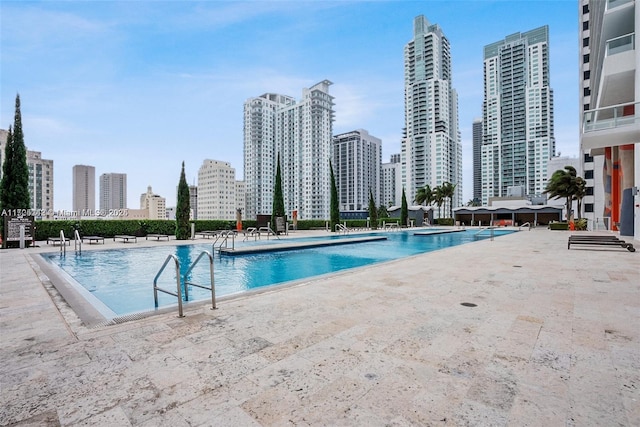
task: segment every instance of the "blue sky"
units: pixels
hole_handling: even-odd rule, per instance
[[[471,130],[473,118],[481,117],[483,94],[483,47],[516,32],[524,32],[543,25],[550,26],[551,85],[555,96],[555,133],[558,151],[565,155],[578,156],[578,6],[575,0],[375,1],[200,1],[1,1],[0,6],[0,128],[7,129],[13,122],[15,95],[20,92],[25,143],[30,150],[41,151],[43,158],[55,160],[55,210],[72,209],[72,165],[83,164],[96,166],[96,182],[101,173],[127,173],[128,208],[138,208],[140,196],[150,184],[155,192],[167,198],[167,206],[174,206],[182,160],[189,184],[197,182],[197,172],[204,159],[228,161],[236,170],[236,179],[243,179],[243,103],[249,98],[271,91],[300,98],[303,89],[327,78],[334,83],[330,90],[335,99],[334,134],[362,128],[383,141],[383,162],[399,151],[403,125],[403,47],[412,37],[413,18],[421,14],[440,26],[452,44],[453,84],[459,95],[459,114],[463,148],[463,201],[472,199],[472,163]]]

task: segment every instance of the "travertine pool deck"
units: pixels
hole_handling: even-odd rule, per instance
[[[334,426],[426,425],[430,426],[640,426],[640,253],[609,247],[567,247],[568,233],[539,228],[343,273],[245,297],[223,300],[214,311],[206,305],[187,306],[184,319],[171,312],[115,325],[87,328],[58,295],[32,257],[35,252],[58,250],[41,241],[40,248],[0,250],[0,425],[183,426],[323,425]],[[83,245],[83,250],[177,243],[142,241],[127,244]]]

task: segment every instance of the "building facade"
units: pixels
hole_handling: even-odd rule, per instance
[[[640,8],[635,0],[579,0],[580,60],[580,75],[581,87],[580,100],[581,122],[580,141],[584,176],[587,182],[587,194],[584,199],[585,213],[594,229],[603,227],[640,241],[640,86],[638,72],[640,65],[640,53],[637,47],[637,35],[640,24]]]
[[[374,201],[377,207],[381,202],[380,193],[381,184],[380,177],[382,148],[380,139],[370,135],[366,130],[360,129],[333,136],[333,168],[337,186],[339,207],[340,211],[368,211],[370,191],[373,196]]]
[[[244,105],[244,180],[246,188],[246,218],[255,219],[258,214],[270,215],[272,208],[276,169],[279,157],[281,166],[283,193],[286,214],[290,219],[296,211],[298,219],[325,219],[329,218],[330,198],[330,175],[329,163],[332,158],[332,124],[334,119],[333,98],[329,93],[330,81],[324,80],[309,88],[303,89],[302,99],[298,101],[288,96],[269,93],[247,100]]]
[[[90,216],[95,214],[96,203],[95,202],[95,191],[96,187],[95,180],[95,167],[86,165],[74,165],[72,169],[72,194],[73,198],[72,207],[72,211],[80,212]]]
[[[231,163],[215,160],[205,159],[198,172],[198,185],[197,210],[199,219],[235,220],[236,216],[236,188],[235,169],[231,167]]]
[[[127,208],[127,176],[123,173],[105,173],[100,176],[99,189],[100,197],[99,208],[102,215],[108,215],[110,211]]]
[[[508,35],[506,39],[484,46],[484,91],[483,114],[482,177],[482,204],[486,205],[490,197],[504,197],[509,187],[524,186],[528,197],[540,196],[546,187],[547,161],[555,155],[555,146],[553,112],[553,92],[550,85],[549,58],[549,32],[547,25],[527,32]]]
[[[198,219],[197,204],[197,196],[198,194],[196,185],[190,185],[189,188],[190,213],[190,219],[196,220]]]
[[[166,211],[166,200],[165,198],[153,193],[151,186],[148,186],[146,193],[142,193],[140,197],[140,209],[142,210],[146,209],[148,213],[147,219],[166,219],[167,216]]]
[[[379,205],[383,205],[386,207],[397,206],[401,206],[402,184],[402,179],[401,158],[400,154],[393,154],[390,158],[390,162],[381,164],[381,181]]]
[[[482,137],[483,133],[482,126],[482,118],[476,118],[473,122],[472,127],[473,173],[473,204],[481,204],[482,198]]]
[[[405,122],[405,133],[402,143],[402,181],[405,188],[407,200],[414,200],[417,189],[428,184],[433,188],[447,182],[457,185],[452,206],[459,206],[462,198],[462,154],[458,118],[458,96],[452,85],[451,53],[449,41],[437,24],[431,25],[424,16],[419,16],[414,19],[414,37],[404,48]]]

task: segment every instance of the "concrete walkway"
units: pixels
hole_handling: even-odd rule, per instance
[[[221,301],[215,311],[204,305],[188,308],[184,319],[172,312],[111,326],[86,328],[61,299],[30,255],[39,249],[0,250],[0,425],[185,426],[320,425],[343,426],[423,425],[428,426],[640,426],[640,251],[632,253],[620,248],[578,247],[567,250],[568,233],[538,229],[438,251],[251,296]]]

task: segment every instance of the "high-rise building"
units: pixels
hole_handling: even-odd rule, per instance
[[[147,219],[166,219],[166,200],[165,198],[153,193],[151,186],[148,186],[147,192],[141,194],[140,201],[140,209],[142,210],[146,209],[148,213]]]
[[[378,205],[388,207],[401,205],[402,184],[401,177],[401,156],[399,153],[390,155],[390,162],[381,164],[381,178],[380,201]]]
[[[380,203],[380,193],[381,147],[381,140],[369,134],[366,130],[360,129],[333,136],[333,167],[338,193],[339,211],[368,211],[370,191],[377,207]]]
[[[108,215],[110,211],[117,209],[127,209],[127,176],[123,173],[105,173],[100,176],[99,189],[100,197],[99,208],[103,215]]]
[[[483,133],[482,128],[482,118],[477,118],[473,120],[472,129],[472,138],[473,160],[473,199],[474,203],[481,203],[482,197],[482,137]]]
[[[198,186],[197,209],[199,219],[235,220],[236,216],[236,188],[235,169],[231,167],[231,163],[215,160],[205,159],[198,172]]]
[[[80,216],[84,215],[89,216],[95,215],[95,187],[95,167],[86,165],[74,165],[72,169],[72,191],[73,195],[72,210],[79,213]]]
[[[198,220],[197,203],[197,186],[195,185],[190,185],[189,188],[190,214],[190,218],[194,220]]]
[[[54,191],[53,160],[42,159],[41,152],[27,150],[27,163],[29,178],[30,208],[36,219],[52,219],[54,216]],[[0,170],[4,164],[4,157],[8,133],[6,130],[0,129]],[[2,174],[0,171],[0,179]]]
[[[550,85],[549,58],[549,31],[547,25],[527,32],[508,35],[506,39],[484,46],[483,142],[482,149],[482,204],[486,205],[490,197],[506,197],[508,187],[523,186],[528,197],[540,196],[545,188],[547,180],[547,162],[555,153],[553,110],[553,92]]]
[[[452,76],[450,44],[440,27],[436,24],[431,25],[423,15],[414,18],[414,37],[404,48],[405,104],[405,133],[402,143],[402,178],[407,200],[414,200],[417,189],[429,185],[433,188],[447,182],[457,185],[453,199],[453,207],[460,206],[462,195],[462,154],[458,118],[458,100],[456,91],[452,86]]]
[[[286,214],[290,219],[296,210],[298,219],[329,219],[330,201],[330,174],[329,163],[332,158],[332,124],[334,119],[333,98],[329,93],[330,81],[324,80],[309,88],[303,89],[302,99],[298,101],[289,96],[269,93],[247,100],[244,105],[244,178],[246,189],[246,219],[255,219],[258,214],[271,215],[277,162],[280,159],[283,192]]]
[[[580,144],[584,177],[586,181],[586,195],[583,200],[586,217],[590,220],[590,228],[617,230],[624,236],[631,236],[640,241],[640,85],[638,77],[640,58],[636,35],[640,28],[640,8],[635,0],[579,0],[580,60],[580,74],[581,86],[580,101],[581,121]]]

